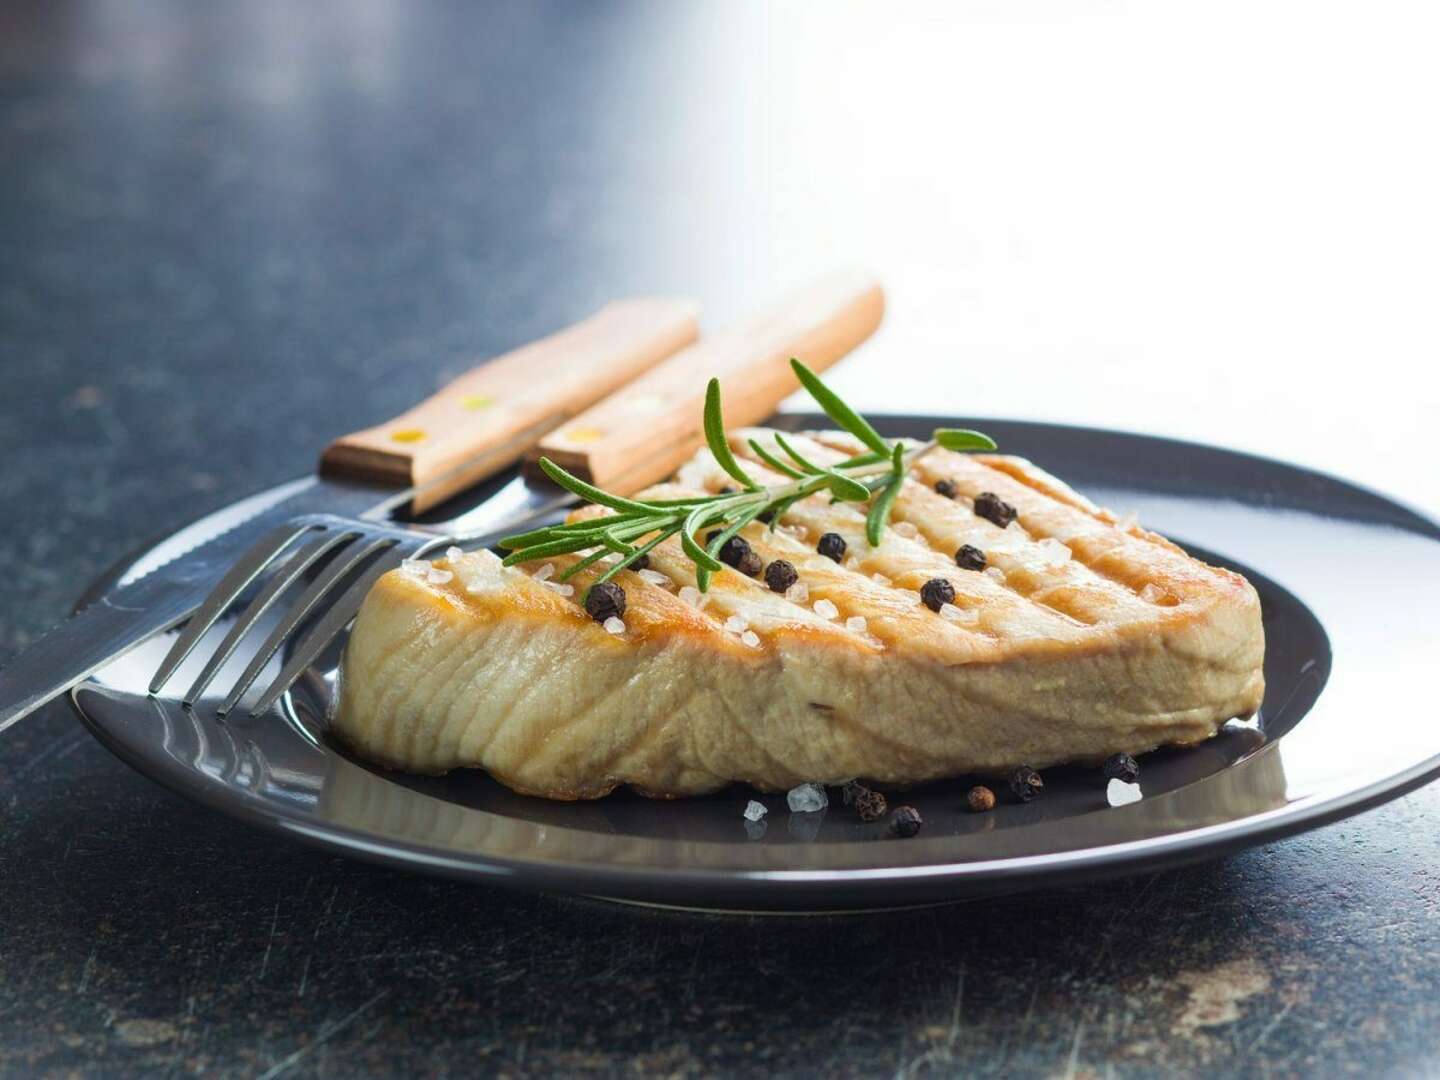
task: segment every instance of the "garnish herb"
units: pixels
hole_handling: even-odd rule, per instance
[[[677,535],[685,553],[696,565],[697,588],[707,591],[711,575],[721,570],[720,550],[750,522],[762,518],[772,528],[793,503],[826,490],[835,501],[869,503],[866,527],[869,544],[878,545],[906,473],[919,459],[937,447],[959,451],[994,450],[997,444],[985,434],[965,429],[937,429],[929,442],[888,441],[798,359],[790,363],[799,381],[833,421],[867,447],[866,451],[828,468],[808,460],[778,432],[775,440],[788,462],[754,440],[749,443],[762,462],[788,479],[786,483],[765,487],[755,481],[735,457],[726,440],[718,379],[708,383],[703,420],[706,441],[719,466],[742,486],[739,490],[672,500],[638,500],[613,495],[586,482],[544,457],[538,464],[551,480],[583,499],[615,511],[611,516],[555,525],[508,537],[499,542],[508,552],[504,565],[582,551],[588,554],[557,576],[561,582],[611,554],[620,556],[601,573],[586,594],[646,557],[655,546]]]

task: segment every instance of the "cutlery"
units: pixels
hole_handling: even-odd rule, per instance
[[[767,312],[717,336],[689,346],[567,422],[529,453],[532,461],[547,453],[607,489],[626,495],[670,474],[692,455],[704,438],[696,419],[709,378],[718,377],[733,391],[729,419],[745,425],[765,418],[797,386],[788,362],[791,355],[802,355],[813,367],[826,368],[871,335],[884,307],[879,287],[865,278],[847,275],[824,280]],[[148,687],[157,694],[204,635],[266,570],[284,558],[298,540],[306,538],[233,624],[181,701],[188,706],[197,701],[236,649],[283,593],[324,560],[331,559],[283,614],[218,707],[221,716],[233,710],[273,657],[308,621],[315,623],[290,651],[281,671],[249,709],[250,714],[264,713],[352,620],[376,579],[408,559],[419,559],[450,544],[489,545],[520,525],[579,501],[532,469],[523,472],[473,512],[451,520],[439,532],[400,525],[315,516],[296,519],[266,535],[232,567],[179,636]],[[331,446],[346,452],[358,441],[353,435]],[[364,564],[364,572],[352,581],[353,572]]]
[[[543,434],[697,338],[697,305],[684,299],[651,297],[619,300],[573,326],[479,366],[394,421],[340,439],[325,451],[318,475],[294,483],[280,500],[245,500],[223,531],[177,549],[170,561],[129,582],[41,637],[0,670],[0,731],[156,633],[166,631],[188,617],[258,535],[300,515],[325,513],[380,522],[413,501],[421,510],[514,463]]]
[[[237,577],[253,585],[276,560],[243,558],[276,545],[292,571],[283,585],[268,582],[258,596],[269,610],[305,568],[345,565],[344,573],[322,573],[290,609],[276,650],[312,615],[319,618],[258,704],[268,706],[347,623],[375,575],[375,567],[336,599],[337,586],[376,555],[424,552],[457,540],[479,540],[566,504],[571,496],[525,472],[516,476],[475,509],[444,522],[394,521],[395,512],[407,506],[417,515],[513,463],[538,439],[558,426],[562,432],[544,449],[598,482],[631,491],[675,469],[704,439],[694,419],[709,376],[718,374],[725,383],[732,423],[755,423],[796,387],[786,362],[792,353],[823,369],[870,335],[883,314],[883,294],[869,278],[848,274],[824,280],[762,317],[696,346],[694,305],[674,300],[642,299],[613,304],[576,326],[486,364],[392,422],[336,440],[323,454],[320,475],[288,484],[281,497],[246,500],[230,509],[224,531],[201,536],[184,529],[165,545],[170,561],[151,566],[35,643],[0,671],[0,731],[154,634],[169,630],[203,608],[211,625],[226,609]],[[652,439],[635,441],[636,420],[649,422]],[[233,654],[244,634],[231,632],[220,647]],[[635,377],[654,368],[656,378]]]

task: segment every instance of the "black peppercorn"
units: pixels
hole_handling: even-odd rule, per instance
[[[953,602],[955,595],[954,587],[947,579],[939,578],[932,578],[922,586],[920,593],[923,603],[933,611],[938,613],[945,604]]]
[[[737,489],[733,486],[729,485],[724,485],[718,489],[717,494],[725,495],[737,493]]]
[[[876,821],[884,817],[887,809],[887,800],[881,792],[868,789],[857,795],[854,801],[854,807],[861,820],[868,822]]]
[[[716,556],[722,563],[733,568],[739,569],[746,556],[754,554],[748,542],[739,536],[732,536],[721,547]],[[706,537],[707,545],[713,542],[715,538],[721,535],[721,530],[712,530]],[[759,573],[758,565],[754,572]]]
[[[844,558],[847,548],[846,540],[837,533],[828,532],[820,537],[817,548],[818,553],[829,558],[838,563]]]
[[[1034,798],[1043,788],[1043,781],[1038,772],[1031,767],[1022,765],[1013,770],[1009,776],[1009,786],[1013,794],[1023,802],[1027,802]]]
[[[1139,775],[1139,765],[1131,755],[1123,753],[1118,753],[1106,759],[1103,765],[1103,775],[1110,780],[1119,780],[1126,783],[1132,784],[1137,782]]]
[[[586,612],[597,622],[603,623],[611,617],[622,618],[626,609],[626,595],[623,588],[613,582],[603,582],[591,587],[586,594],[584,604]]]
[[[957,491],[955,484],[950,479],[941,479],[935,483],[934,490],[939,494],[948,498],[954,498]]]
[[[1016,519],[1017,513],[1015,507],[1005,502],[992,492],[984,492],[977,496],[974,502],[974,510],[977,515],[1002,528],[1006,527]]]
[[[913,837],[921,830],[922,822],[920,814],[913,806],[900,806],[893,811],[890,818],[890,830],[895,836],[903,838]]]
[[[755,577],[759,575],[762,569],[763,561],[760,555],[751,548],[747,548],[735,565],[736,570],[750,577]]]
[[[798,581],[798,573],[795,567],[787,560],[780,559],[772,561],[765,569],[764,574],[765,583],[772,591],[783,594]]]
[[[989,787],[978,785],[968,791],[967,804],[971,812],[982,813],[992,810],[996,802],[995,794]]]
[[[644,553],[630,563],[629,569],[633,571],[638,571],[648,569],[650,565],[650,558],[648,553]]]
[[[971,544],[965,544],[955,553],[955,562],[960,568],[973,571],[983,571],[987,564],[985,555],[981,550]]]

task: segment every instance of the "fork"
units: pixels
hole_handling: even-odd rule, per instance
[[[227,611],[268,571],[274,571],[206,661],[203,668],[180,700],[187,709],[196,703],[240,645],[283,595],[315,568],[320,568],[301,595],[290,604],[216,709],[221,717],[231,712],[262,673],[271,659],[314,613],[323,616],[293,650],[280,674],[273,680],[250,711],[252,715],[265,712],[358,612],[360,602],[376,579],[409,559],[419,559],[438,549],[455,544],[459,536],[427,535],[408,529],[318,513],[297,518],[265,534],[228,571],[181,631],[148,687],[155,696]],[[363,566],[365,571],[340,593],[340,586]]]
[[[250,589],[260,586],[179,700],[191,709],[263,619],[288,593],[314,572],[301,594],[288,605],[215,710],[222,716],[233,712],[279,650],[295,639],[281,670],[247,711],[256,716],[269,709],[349,625],[378,577],[404,563],[452,546],[489,547],[505,534],[579,500],[541,477],[518,475],[472,511],[439,526],[393,524],[378,519],[398,505],[429,506],[435,486],[454,493],[456,473],[476,480],[475,460],[468,460],[392,498],[359,519],[318,513],[293,518],[265,534],[229,568],[180,632],[148,687],[157,696],[204,638]],[[707,381],[721,377],[733,402],[728,419],[739,425],[764,420],[797,385],[787,360],[798,353],[814,368],[826,368],[870,336],[883,312],[883,293],[870,279],[857,275],[841,275],[823,280],[776,307],[717,336],[688,346],[638,376],[551,433],[535,431],[531,440],[586,478],[619,494],[630,494],[680,467],[701,444],[698,419]],[[376,455],[368,432],[335,442],[325,454]],[[639,420],[652,437],[636,439]],[[655,433],[667,441],[655,447]]]

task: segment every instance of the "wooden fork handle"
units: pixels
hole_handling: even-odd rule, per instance
[[[396,488],[426,485],[413,499],[412,509],[419,513],[515,462],[544,434],[697,339],[698,306],[689,299],[644,297],[613,302],[580,323],[492,360],[458,378],[431,397],[390,421],[337,439],[322,452],[321,472],[345,475]]]
[[[752,425],[770,416],[781,401],[799,386],[788,361],[793,355],[817,371],[827,368],[871,336],[882,318],[885,300],[879,284],[867,276],[853,273],[829,277],[796,294],[778,306],[719,335],[693,344],[543,438],[527,455],[528,468],[543,454],[568,470],[616,494],[631,494],[670,475],[703,444],[702,412],[706,386],[711,376],[720,378],[726,427]]]

